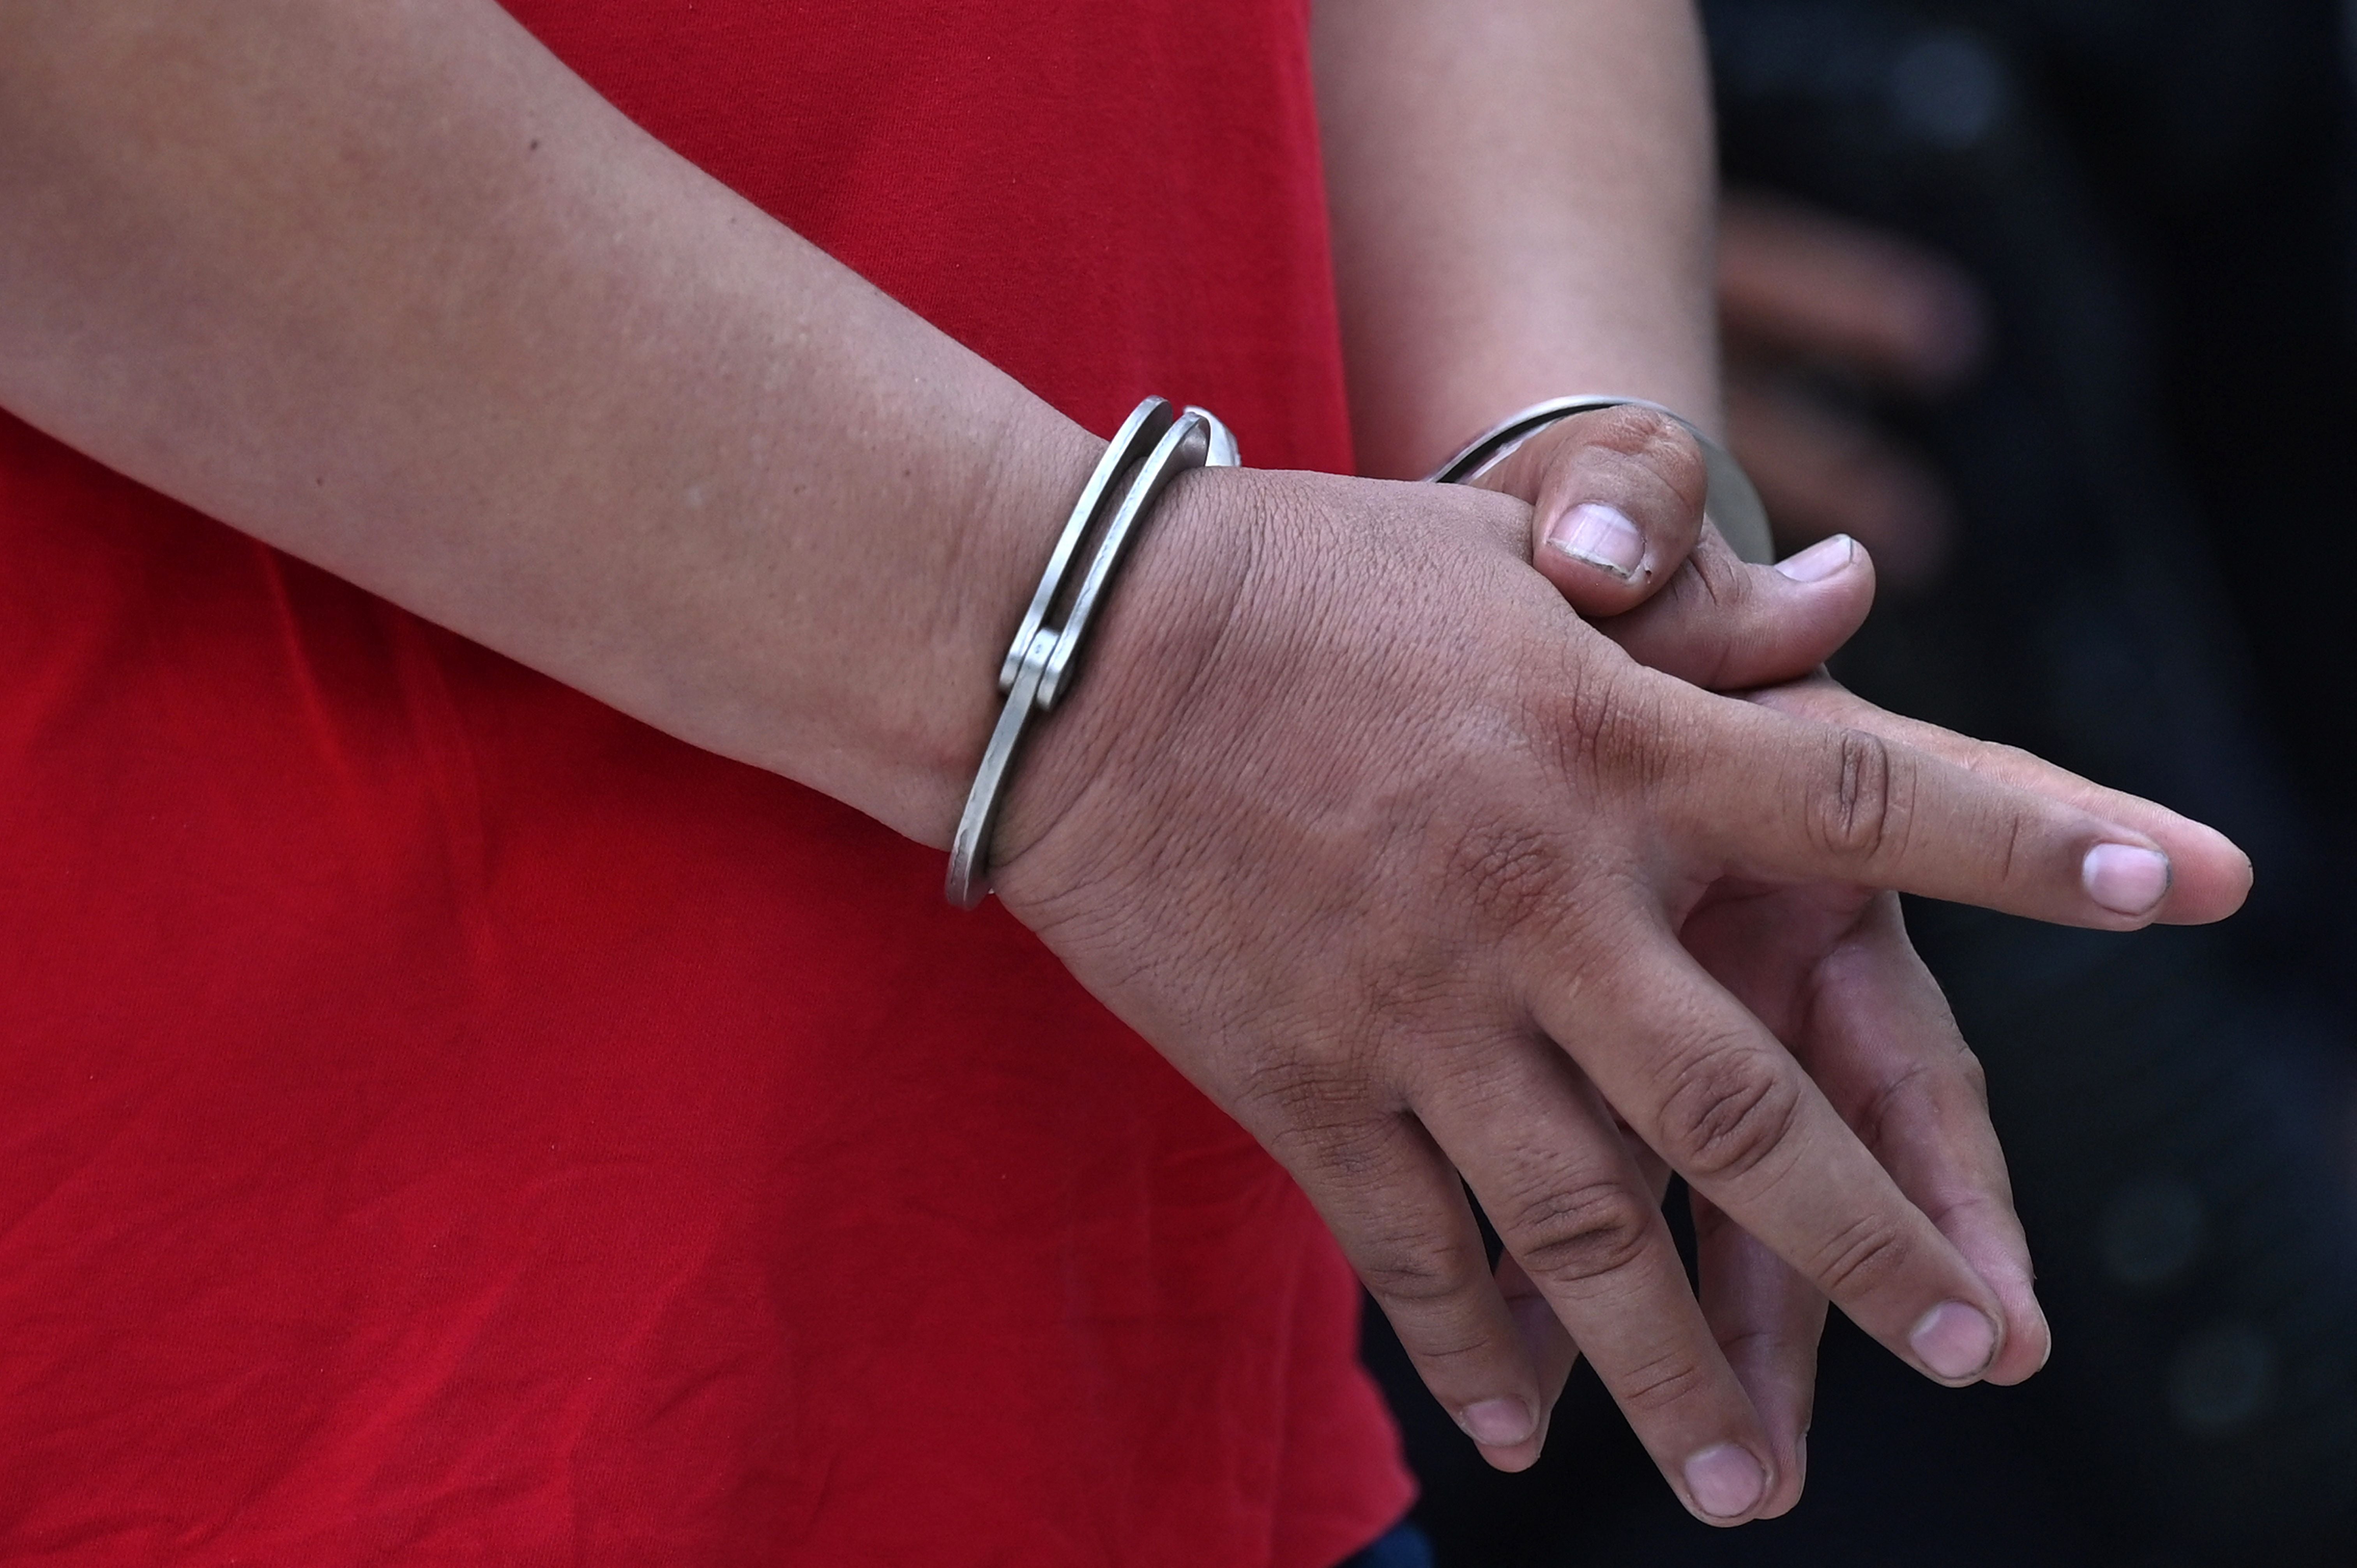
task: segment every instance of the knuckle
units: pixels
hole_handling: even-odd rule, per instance
[[[1405,1326],[1395,1322],[1393,1326],[1404,1348],[1426,1375],[1459,1364],[1480,1369],[1493,1366],[1501,1351],[1509,1349],[1496,1339],[1469,1326],[1402,1313],[1410,1319]]]
[[[1357,1190],[1372,1187],[1397,1167],[1391,1141],[1365,1123],[1340,1123],[1314,1130],[1316,1156],[1329,1176]]]
[[[1942,1140],[1961,1112],[1986,1125],[1989,1119],[1989,1074],[1948,1019],[1943,1039],[1876,1074],[1848,1120],[1868,1148],[1895,1148],[1921,1135]]]
[[[1449,852],[1447,872],[1450,885],[1459,889],[1481,929],[1491,932],[1514,929],[1550,917],[1561,884],[1558,852],[1551,833],[1529,822],[1491,821],[1465,831]]]
[[[1872,1295],[1908,1271],[1916,1251],[1909,1236],[1877,1215],[1856,1217],[1842,1227],[1819,1251],[1816,1267],[1812,1271],[1824,1294],[1837,1301],[1857,1301]]]
[[[1326,1058],[1296,1056],[1258,1063],[1245,1071],[1230,1097],[1230,1112],[1255,1134],[1289,1170],[1314,1170],[1336,1176],[1368,1176],[1389,1167],[1395,1137],[1388,1120],[1372,1110],[1366,1072],[1351,1058]]]
[[[1910,1061],[1895,1073],[1875,1084],[1854,1125],[1868,1149],[1885,1149],[1895,1144],[1904,1124],[1912,1119],[1916,1102],[1925,1094],[1932,1069],[1929,1062]]]
[[[1589,414],[1581,433],[1587,444],[1641,462],[1652,468],[1683,497],[1691,491],[1698,500],[1705,473],[1699,446],[1680,422],[1656,410],[1623,404]]]
[[[1469,972],[1464,943],[1437,934],[1411,947],[1383,944],[1334,960],[1351,1003],[1368,1020],[1369,1055],[1382,1054],[1392,1064],[1379,1086],[1371,1082],[1367,1092],[1386,1110],[1405,1110],[1404,1097],[1429,1069],[1459,1063],[1469,1051],[1491,1039],[1491,1018]]]
[[[1834,779],[1816,797],[1816,829],[1823,847],[1844,861],[1868,864],[1882,860],[1902,848],[1908,820],[1906,780],[1889,744],[1879,736],[1859,730],[1846,730],[1840,736],[1833,763]]]
[[[1679,619],[1678,633],[1684,642],[1685,676],[1695,683],[1712,690],[1725,689],[1740,644],[1753,634],[1757,603],[1749,570],[1732,554],[1714,550],[1696,550],[1673,581],[1667,597]]]
[[[1698,550],[1688,559],[1695,587],[1691,591],[1703,601],[1699,608],[1716,616],[1732,615],[1743,609],[1753,597],[1753,580],[1749,567],[1727,549]]]
[[[1657,411],[1631,404],[1624,404],[1593,412],[1583,433],[1592,444],[1631,456],[1645,456],[1666,438],[1667,433],[1677,430],[1674,422]]]
[[[1985,1125],[1989,1115],[1986,1074],[1977,1057],[1952,1031],[1946,1047],[1904,1062],[1873,1082],[1850,1122],[1870,1150],[1895,1149],[1928,1136],[1935,1145],[1953,1132],[1958,1113],[1969,1106],[1968,1115]]]
[[[1325,1122],[1349,1100],[1344,1087],[1348,1076],[1339,1063],[1324,1063],[1308,1056],[1287,1054],[1254,1061],[1243,1069],[1233,1096],[1236,1106],[1267,1114],[1279,1122],[1289,1126],[1315,1126]]]
[[[1702,1362],[1681,1348],[1667,1350],[1640,1364],[1614,1381],[1613,1393],[1625,1409],[1652,1413],[1674,1407],[1708,1388],[1709,1378]]]
[[[1564,1287],[1577,1286],[1620,1273],[1640,1262],[1652,1239],[1654,1211],[1636,1192],[1620,1182],[1600,1182],[1550,1195],[1523,1206],[1502,1232],[1518,1262],[1534,1280]]]
[[[1803,1100],[1792,1072],[1762,1047],[1743,1044],[1721,1046],[1705,1052],[1679,1076],[1662,1109],[1663,1153],[1684,1174],[1705,1181],[1739,1180],[1760,1166],[1772,1153],[1787,1145],[1797,1127]]]
[[[1554,699],[1541,728],[1554,738],[1553,767],[1582,794],[1591,796],[1621,785],[1652,788],[1667,772],[1664,741],[1673,726],[1649,672],[1630,669],[1608,671],[1587,670],[1570,685],[1566,695]]]
[[[1489,1273],[1476,1251],[1433,1230],[1409,1229],[1386,1233],[1362,1248],[1353,1261],[1363,1283],[1380,1301],[1405,1307],[1428,1306],[1460,1297],[1487,1281]]]

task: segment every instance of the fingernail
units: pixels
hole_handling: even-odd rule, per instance
[[[1964,1380],[1982,1373],[1993,1359],[1996,1345],[1996,1326],[1980,1310],[1961,1302],[1944,1302],[1925,1315],[1910,1334],[1909,1343],[1923,1364],[1938,1376],[1950,1380]]]
[[[1549,529],[1545,541],[1553,548],[1604,570],[1623,580],[1632,578],[1644,558],[1644,538],[1635,525],[1619,510],[1602,503],[1582,503],[1565,513]]]
[[[1808,1465],[1808,1434],[1805,1431],[1796,1439],[1794,1446],[1794,1464],[1796,1471],[1801,1479],[1805,1482]]]
[[[1847,567],[1857,555],[1857,546],[1849,535],[1837,534],[1821,541],[1806,549],[1775,564],[1774,570],[1789,579],[1803,583],[1815,583],[1828,578]]]
[[[1764,1468],[1747,1450],[1734,1444],[1723,1444],[1695,1454],[1684,1465],[1684,1480],[1698,1509],[1715,1518],[1737,1518],[1757,1506],[1765,1493],[1767,1479]]]
[[[2105,908],[2123,915],[2143,915],[2157,907],[2169,892],[2172,873],[2168,857],[2156,851],[2126,844],[2104,843],[2089,850],[2083,864],[2083,880],[2088,895]]]
[[[1486,1446],[1511,1447],[1529,1440],[1537,1425],[1529,1407],[1520,1399],[1503,1398],[1480,1402],[1466,1408],[1460,1419],[1461,1425],[1475,1441]]]

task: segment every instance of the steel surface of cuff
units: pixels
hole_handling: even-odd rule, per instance
[[[1740,558],[1748,562],[1765,564],[1773,559],[1773,548],[1764,507],[1748,476],[1731,453],[1677,412],[1648,400],[1615,394],[1585,394],[1550,400],[1523,409],[1479,435],[1428,478],[1434,483],[1468,483],[1479,478],[1542,430],[1575,414],[1610,407],[1631,406],[1651,410],[1673,419],[1695,437],[1704,455],[1707,486],[1705,511]]]
[[[1173,478],[1192,467],[1241,466],[1236,443],[1225,425],[1207,411],[1192,406],[1178,412],[1164,399],[1151,396],[1139,403],[1109,444],[1068,518],[997,676],[1006,703],[990,736],[952,842],[944,895],[957,908],[975,908],[989,891],[989,846],[1003,791],[1031,716],[1048,712],[1076,679],[1082,640],[1143,519]],[[1075,588],[1066,592],[1072,568],[1092,539],[1086,569]]]

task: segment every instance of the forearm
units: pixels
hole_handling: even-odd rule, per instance
[[[34,0],[0,8],[0,405],[136,478],[697,744],[800,778],[926,841],[945,842],[993,707],[987,675],[1096,446],[1079,428],[633,127],[487,0],[229,0],[174,5]]]
[[[1520,406],[1569,392],[1621,392],[1655,399],[1715,429],[1718,418],[1710,271],[1712,151],[1706,76],[1696,20],[1685,0],[1505,0],[1471,7],[1434,0],[1320,0],[1316,13],[1316,64],[1353,421],[1363,470],[1401,478],[1426,473],[1462,441]]]

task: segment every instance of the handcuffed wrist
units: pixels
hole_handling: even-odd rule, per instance
[[[1132,542],[1172,478],[1193,467],[1240,466],[1234,437],[1216,417],[1198,407],[1175,412],[1166,400],[1150,396],[1138,405],[1108,446],[1073,507],[1000,667],[997,684],[1006,699],[988,740],[952,840],[945,895],[957,907],[973,908],[987,895],[996,822],[1032,717],[1050,711],[1078,676],[1080,655]]]
[[[1469,483],[1475,481],[1534,436],[1555,424],[1582,413],[1629,405],[1651,410],[1675,421],[1694,436],[1703,454],[1708,484],[1705,512],[1741,559],[1764,564],[1773,559],[1773,546],[1763,505],[1743,468],[1728,450],[1676,411],[1642,398],[1619,394],[1580,394],[1549,400],[1520,410],[1477,436],[1428,477],[1427,483]]]

